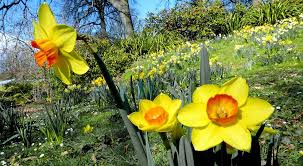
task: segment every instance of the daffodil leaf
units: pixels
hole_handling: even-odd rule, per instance
[[[69,64],[62,58],[59,58],[59,59],[55,65],[54,66],[55,73],[58,78],[64,83],[68,85],[71,84],[71,78],[70,78],[71,76]]]
[[[50,39],[51,38],[54,44],[58,47],[59,47],[60,51],[70,52],[73,51],[74,48],[76,43],[76,39],[77,35],[75,30],[73,28],[66,25],[57,25],[52,28]]]
[[[43,28],[49,37],[49,34],[54,26],[57,24],[56,21],[56,20],[49,6],[45,3],[43,3],[40,7],[38,13],[38,18],[40,26],[44,27]]]
[[[77,74],[81,75],[86,73],[89,69],[89,68],[86,62],[79,54],[74,51],[73,51],[69,53],[64,51],[61,51],[61,55],[64,56],[61,58],[65,58],[65,59],[69,64],[72,71]]]

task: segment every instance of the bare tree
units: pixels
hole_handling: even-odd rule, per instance
[[[126,38],[130,36],[134,33],[134,29],[130,11],[129,4],[128,0],[108,0],[119,12],[121,21],[124,26],[125,30],[125,34]]]

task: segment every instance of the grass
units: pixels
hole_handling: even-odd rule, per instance
[[[47,142],[41,135],[36,139],[34,144],[30,148],[25,148],[22,144],[17,142],[10,145],[0,147],[0,152],[4,152],[4,155],[0,155],[0,161],[5,160],[15,164],[26,165],[95,165],[93,164],[102,165],[135,165],[136,161],[129,137],[127,132],[123,125],[123,123],[115,110],[109,110],[101,112],[96,109],[89,106],[84,107],[82,106],[73,110],[78,114],[78,118],[74,119],[74,123],[70,125],[69,132],[65,134],[65,138],[61,145]],[[92,125],[94,130],[90,133],[84,133],[82,129],[88,124]],[[33,113],[32,117],[38,116],[37,119],[42,115],[38,113]]]

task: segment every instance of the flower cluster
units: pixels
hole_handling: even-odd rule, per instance
[[[147,100],[141,100],[139,106],[139,111],[132,113],[128,116],[131,122],[141,130],[145,131],[170,132],[176,127],[178,121],[185,126],[192,127],[192,142],[196,151],[203,151],[216,146],[223,142],[236,149],[250,152],[251,145],[251,131],[255,130],[256,127],[270,117],[274,110],[274,109],[269,103],[264,100],[257,98],[248,97],[249,88],[246,80],[240,77],[237,77],[220,86],[218,86],[209,84],[198,87],[193,94],[193,102],[184,106],[180,111],[181,100],[173,100],[168,96],[162,93],[156,97],[153,101]]]
[[[106,82],[103,76],[101,76],[91,82],[92,85],[95,86],[101,86],[106,84]]]
[[[132,74],[133,78],[134,79],[143,79],[149,77],[153,77],[156,75],[162,75],[169,69],[173,66],[178,65],[178,66],[182,66],[184,62],[189,61],[194,61],[194,60],[198,53],[200,49],[199,44],[186,42],[185,44],[176,47],[176,48],[169,50],[165,53],[162,51],[148,55],[146,59],[143,63],[137,64],[133,67],[126,71],[124,75],[124,79],[127,81]]]

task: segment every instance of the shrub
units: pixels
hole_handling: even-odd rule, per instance
[[[228,34],[243,27],[248,25],[255,26],[267,24],[274,24],[279,20],[295,16],[299,16],[303,10],[303,0],[273,0],[271,1],[267,1],[255,6],[247,6],[246,4],[238,3],[232,10],[228,10],[220,1],[208,2],[202,1],[198,1],[195,3],[182,3],[171,9],[162,11],[156,14],[149,14],[149,16],[146,20],[146,27],[151,28],[158,32],[165,31],[175,32],[179,34],[187,40],[194,40],[213,37],[222,34]]]
[[[210,4],[204,1],[199,1],[193,5],[189,4],[185,4],[179,5],[169,10],[164,10],[157,14],[150,14],[146,21],[146,27],[154,29],[156,31],[163,31],[167,30],[169,31],[176,32],[186,39],[189,40],[194,40],[206,37],[214,36],[220,34],[224,32],[224,25],[226,14],[227,14],[223,6],[220,2],[216,1],[214,3]]]
[[[14,83],[10,83],[6,84],[2,90],[0,90],[0,101],[1,105],[6,107],[11,106],[16,106],[23,105],[31,101],[32,97],[32,96],[31,92],[33,88],[32,84],[27,82],[20,83],[12,82]]]

